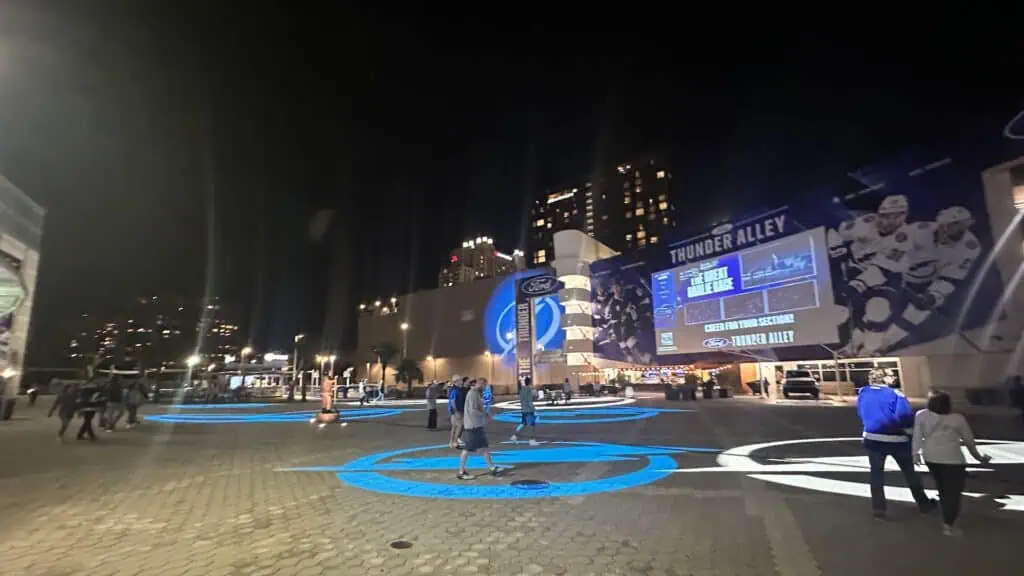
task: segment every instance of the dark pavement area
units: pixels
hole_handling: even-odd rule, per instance
[[[800,575],[1018,574],[1024,523],[1024,424],[1008,410],[970,413],[970,420],[979,438],[1012,442],[982,447],[995,457],[990,469],[971,473],[960,537],[942,537],[937,516],[921,516],[911,504],[890,501],[889,522],[872,521],[861,449],[856,441],[820,441],[860,436],[853,407],[791,404],[775,406],[739,399],[685,403],[642,400],[632,404],[540,412],[539,446],[505,443],[515,425],[492,421],[488,435],[500,461],[516,466],[501,476],[456,481],[453,451],[443,447],[448,436],[443,406],[440,431],[425,431],[426,412],[413,405],[345,407],[348,425],[313,426],[299,410],[315,411],[314,404],[282,404],[253,408],[144,408],[144,415],[175,414],[208,419],[230,414],[255,420],[230,423],[170,423],[148,420],[135,430],[104,433],[96,443],[55,441],[56,418],[46,419],[46,398],[29,410],[21,402],[16,420],[0,423],[0,574],[80,575],[131,574],[274,574],[557,574]],[[743,458],[740,446],[795,440],[818,442],[762,447]],[[806,464],[803,471],[771,471],[771,465]],[[605,422],[545,424],[557,419],[616,420]],[[422,447],[426,448],[376,459],[367,456]],[[902,486],[899,473],[889,473],[890,486]],[[412,544],[403,550],[388,546],[398,539]],[[287,470],[347,466],[345,470]],[[267,413],[279,421],[255,421]],[[703,449],[732,450],[724,456]],[[741,467],[722,472],[722,463]]]

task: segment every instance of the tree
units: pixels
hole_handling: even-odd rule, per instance
[[[409,358],[405,358],[400,361],[396,367],[396,381],[407,383],[408,389],[408,393],[411,397],[413,381],[423,382],[424,378],[423,372],[417,362]]]
[[[377,360],[381,367],[381,382],[382,390],[386,382],[386,369],[390,361],[397,355],[398,351],[397,347],[393,343],[387,342],[382,342],[373,347],[373,352],[377,355]]]

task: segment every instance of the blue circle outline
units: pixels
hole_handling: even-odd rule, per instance
[[[526,490],[510,485],[438,484],[397,478],[366,470],[391,457],[418,452],[448,448],[447,444],[402,449],[361,457],[344,465],[337,474],[338,479],[348,485],[377,493],[424,498],[467,500],[527,499],[580,496],[617,491],[647,485],[669,476],[677,466],[673,458],[666,455],[645,455],[649,462],[643,468],[618,476],[571,483],[550,483],[542,489]],[[601,443],[579,442],[555,442],[559,445],[590,446],[616,446]],[[346,469],[361,469],[358,471],[346,471]]]
[[[692,410],[678,409],[667,409],[625,406],[603,407],[575,409],[569,407],[564,410],[552,410],[536,411],[535,416],[538,424],[582,424],[609,423],[640,420],[654,417],[663,412],[673,412],[677,413],[692,412]],[[494,416],[493,420],[501,422],[517,424],[521,422],[521,411],[508,410]],[[607,417],[589,417],[603,415]],[[574,415],[584,416],[578,418]]]
[[[156,422],[178,424],[229,424],[306,422],[315,417],[317,411],[303,411],[248,413],[209,413],[193,414],[171,413],[144,415],[142,419]],[[400,414],[405,410],[397,409],[360,409],[358,410],[344,410],[340,412],[342,422],[390,417]],[[349,411],[357,414],[348,415]]]

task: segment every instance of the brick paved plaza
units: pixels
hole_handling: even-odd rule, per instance
[[[813,478],[866,489],[866,474],[861,469],[753,476],[742,471],[670,472],[666,468],[718,468],[718,454],[677,448],[721,449],[772,441],[856,436],[860,433],[854,411],[848,407],[766,406],[746,399],[672,404],[643,400],[628,406],[541,414],[540,447],[505,444],[514,424],[496,421],[490,425],[490,442],[517,468],[501,477],[458,482],[448,448],[425,449],[373,461],[356,458],[403,449],[446,444],[447,431],[425,431],[426,413],[401,405],[399,413],[352,407],[346,416],[374,415],[318,430],[298,414],[271,421],[161,423],[149,420],[136,430],[101,435],[99,443],[55,443],[56,420],[45,420],[45,397],[36,408],[19,410],[15,421],[0,423],[0,574],[316,575],[321,574],[652,574],[706,575],[1018,574],[1024,510],[1004,509],[1004,495],[1024,493],[1024,466],[1004,463],[969,480],[963,538],[941,537],[937,517],[921,517],[910,505],[890,502],[890,522],[873,522],[867,498],[785,485],[763,478]],[[859,456],[857,442],[831,442],[764,448],[752,456],[761,464],[825,457]],[[1001,440],[1024,440],[1024,425],[1007,413],[971,415],[978,437]],[[185,409],[181,414],[248,415],[296,411],[302,405],[279,405],[251,408]],[[345,466],[343,482],[335,471],[285,469]],[[1015,445],[992,446],[993,454],[1011,456]],[[147,415],[179,412],[165,407],[147,407]],[[691,412],[646,412],[644,408],[687,409]],[[408,541],[410,548],[391,549],[395,540]],[[544,424],[558,419],[585,423]]]

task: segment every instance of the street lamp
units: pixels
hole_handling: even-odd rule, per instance
[[[300,333],[294,336],[293,368],[292,373],[293,379],[293,384],[298,383],[298,349],[300,341],[304,339],[305,335]]]
[[[186,360],[186,364],[189,368],[193,368],[200,363],[200,358],[198,354],[194,354],[189,356]]]
[[[246,367],[248,362],[247,357],[253,353],[253,347],[247,346],[242,348],[240,352],[240,366],[241,386],[245,387],[246,383],[245,375]]]
[[[406,322],[402,322],[399,326],[402,332],[403,338],[403,358],[407,357],[407,333],[410,325]]]
[[[328,359],[330,363],[330,377],[333,378],[335,373],[335,363],[337,356],[333,354],[331,354]]]

